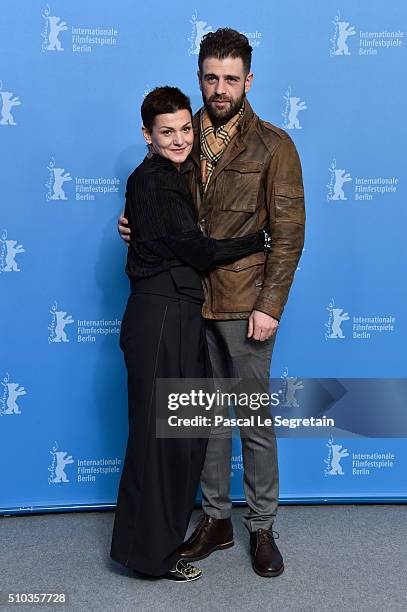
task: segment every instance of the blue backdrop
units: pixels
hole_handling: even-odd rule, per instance
[[[146,153],[140,130],[139,108],[145,93],[156,85],[173,84],[189,93],[195,110],[202,104],[196,77],[198,46],[203,33],[226,25],[244,32],[252,42],[254,81],[249,100],[259,116],[287,130],[295,141],[303,164],[307,211],[306,245],[278,334],[272,365],[273,377],[295,377],[297,398],[301,398],[301,381],[307,377],[361,379],[366,392],[353,395],[355,420],[384,417],[395,401],[404,407],[406,394],[384,380],[406,378],[405,269],[406,184],[403,172],[407,123],[404,110],[406,95],[406,8],[404,0],[318,1],[310,6],[300,0],[248,3],[238,0],[232,8],[225,3],[197,0],[193,9],[182,3],[88,2],[57,0],[51,2],[3,0],[0,30],[0,141],[1,145],[0,300],[0,463],[2,512],[114,505],[127,435],[126,379],[118,335],[129,287],[124,272],[126,249],[116,234],[116,221],[123,204],[126,178]],[[352,422],[316,437],[281,437],[279,443],[282,501],[407,499],[407,458],[402,431],[407,428],[407,417],[400,411],[400,428],[384,435],[352,426]],[[242,499],[240,442],[235,441],[232,463],[233,499]],[[370,402],[368,391],[373,377],[382,390],[382,402]]]

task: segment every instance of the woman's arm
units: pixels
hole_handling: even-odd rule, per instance
[[[195,219],[192,199],[183,182],[183,178],[171,175],[150,175],[147,180],[138,181],[134,186],[128,185],[126,196],[126,214],[130,215],[131,223],[135,231],[134,239],[143,242],[154,254],[167,259],[176,258],[200,271],[222,264],[226,264],[251,254],[265,250],[266,240],[263,230],[243,237],[219,240],[205,236],[198,227]]]
[[[251,254],[265,250],[265,240],[263,231],[237,238],[218,240],[203,235],[199,229],[178,235],[172,236],[166,236],[160,239],[180,260],[189,265],[202,272],[218,265],[229,263],[242,258]]]

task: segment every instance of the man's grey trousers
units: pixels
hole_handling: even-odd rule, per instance
[[[248,510],[243,521],[250,532],[260,528],[271,529],[278,507],[278,464],[276,439],[273,427],[264,427],[253,426],[240,431],[242,446],[244,473],[244,489]],[[206,320],[206,332],[214,379],[232,378],[259,379],[268,386],[271,357],[275,339],[275,333],[269,340],[259,341],[247,338],[248,320]],[[201,477],[202,503],[204,512],[214,518],[227,518],[231,516],[230,483],[232,443],[231,436],[225,437],[225,428],[214,428],[211,433],[208,443],[206,457]]]

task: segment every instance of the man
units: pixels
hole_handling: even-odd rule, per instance
[[[301,166],[294,144],[284,131],[258,118],[245,97],[253,82],[253,74],[250,70],[252,49],[246,37],[232,29],[224,28],[203,37],[200,48],[198,77],[204,105],[194,118],[195,143],[191,155],[193,162],[186,176],[196,203],[200,228],[209,236],[220,239],[248,234],[268,224],[271,230],[272,250],[268,256],[258,253],[211,271],[204,278],[205,301],[202,313],[206,320],[207,338],[215,379],[234,378],[269,380],[270,361],[276,333],[303,247],[305,217]],[[253,569],[260,576],[268,577],[280,575],[284,569],[283,560],[274,539],[272,528],[278,505],[278,470],[276,441],[273,428],[253,427],[241,431],[244,472],[244,487],[248,509],[244,522],[250,533],[250,548]],[[189,561],[203,559],[214,551],[234,546],[231,517],[230,482],[231,438],[212,433],[210,437],[201,478],[203,515],[194,532],[181,548],[181,556]],[[128,239],[129,230],[125,226],[126,220],[120,216],[119,230],[123,238]]]

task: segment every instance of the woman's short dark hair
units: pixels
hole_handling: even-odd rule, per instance
[[[141,106],[141,114],[144,127],[151,133],[155,117],[160,114],[173,113],[179,110],[188,110],[192,119],[192,112],[190,100],[178,87],[165,86],[161,87],[157,87],[147,94]]]
[[[250,72],[252,53],[252,48],[247,37],[243,34],[231,28],[220,28],[214,32],[210,32],[204,36],[201,41],[198,59],[199,70],[202,72],[203,61],[210,56],[220,60],[229,57],[236,58],[241,57],[246,75]]]

